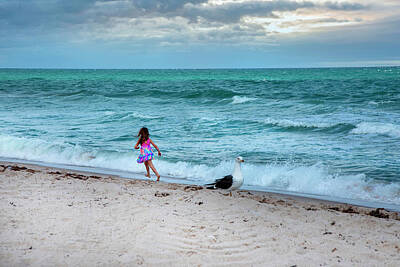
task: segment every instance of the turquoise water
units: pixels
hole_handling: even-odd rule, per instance
[[[231,172],[234,157],[241,155],[246,161],[243,166],[245,185],[264,190],[274,189],[284,191],[380,202],[400,205],[400,67],[373,68],[202,70],[48,70],[0,69],[0,157],[137,172],[144,173],[144,167],[136,163],[137,153],[133,148],[138,130],[143,126],[149,127],[152,140],[161,148],[163,156],[154,161],[161,175],[184,179],[188,182],[202,184]]]

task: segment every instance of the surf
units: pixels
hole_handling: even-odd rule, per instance
[[[242,170],[244,178],[244,185],[252,187],[262,191],[279,190],[286,192],[311,194],[342,198],[347,198],[400,205],[400,183],[380,182],[368,178],[366,174],[343,174],[335,171],[321,163],[306,165],[294,162],[284,164],[277,162],[272,162],[267,164],[261,164],[247,163],[242,166]],[[35,138],[25,138],[0,135],[0,156],[4,159],[15,159],[35,161],[51,164],[61,164],[62,166],[91,167],[99,170],[106,169],[128,172],[143,173],[143,166],[136,163],[137,151],[94,150],[77,145],[57,142],[53,143]],[[161,174],[180,180],[186,180],[187,183],[204,184],[209,182],[216,177],[221,177],[230,172],[233,162],[232,160],[222,161],[216,166],[185,161],[172,162],[156,158],[155,163]]]

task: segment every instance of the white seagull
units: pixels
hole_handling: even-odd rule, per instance
[[[235,159],[235,163],[234,168],[232,175],[228,175],[222,178],[215,180],[215,182],[214,183],[206,184],[208,190],[209,189],[216,189],[218,188],[223,189],[227,189],[232,190],[237,189],[241,187],[243,183],[243,176],[241,170],[241,162],[244,162],[243,158],[240,156]]]

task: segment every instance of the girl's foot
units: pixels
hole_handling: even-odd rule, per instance
[[[157,182],[160,181],[160,176],[161,175],[157,176]]]
[[[145,176],[149,178],[151,178],[150,174],[146,174]]]

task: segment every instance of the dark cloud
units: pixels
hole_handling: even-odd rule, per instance
[[[62,1],[61,0],[52,2],[41,0],[26,0],[22,1],[0,1],[0,20],[8,26],[33,27],[41,25],[46,25],[48,26],[57,25],[62,22],[75,23],[80,23],[86,21],[86,20],[82,14],[94,6],[96,2],[95,0],[83,1],[74,0]]]
[[[368,6],[363,5],[359,3],[340,2],[334,2],[328,1],[323,4],[323,6],[329,9],[334,10],[350,11],[361,10],[369,8]]]
[[[270,17],[277,17],[272,13],[275,11],[293,11],[302,8],[310,8],[315,6],[314,3],[308,1],[300,2],[282,0],[278,1],[272,1],[264,2],[260,1],[238,2],[232,2],[220,5],[212,5],[202,6],[189,4],[185,6],[184,10],[182,12],[182,16],[188,18],[192,21],[196,20],[200,17],[210,21],[217,21],[227,23],[233,23],[239,21],[242,17],[247,16]]]
[[[147,13],[150,12],[158,12],[163,13],[167,12],[172,12],[172,13],[180,9],[185,5],[188,4],[192,4],[194,5],[202,3],[205,3],[209,0],[134,0],[130,2],[137,8],[143,9],[142,10]]]
[[[262,1],[252,0],[244,2],[228,2],[221,4],[205,4],[209,0],[52,0],[0,0],[0,42],[5,43],[7,47],[15,46],[19,43],[25,43],[56,42],[92,40],[132,40],[136,42],[147,40],[157,43],[177,43],[194,41],[207,42],[251,42],[256,41],[267,42],[266,37],[268,33],[265,27],[268,24],[246,23],[242,18],[247,16],[277,18],[276,12],[293,11],[305,9],[314,11],[318,9],[342,10],[347,11],[363,9],[369,7],[357,3],[328,1],[322,3],[311,0],[300,1],[288,0],[282,0]]]
[[[212,43],[219,43],[242,44],[250,42],[255,45],[255,39],[260,38],[264,38],[266,34],[265,30],[262,26],[255,24],[245,24],[241,25],[233,24],[221,29],[216,29],[210,30],[206,32],[200,33],[195,36],[196,41],[204,42],[209,44]],[[264,43],[265,46],[265,40]]]
[[[339,3],[337,2],[326,2],[319,4],[309,1],[302,1],[277,0],[273,1],[258,1],[236,2],[231,2],[219,5],[209,5],[205,6],[189,4],[185,5],[181,15],[195,22],[200,17],[210,21],[215,21],[227,23],[231,23],[238,22],[241,18],[246,16],[261,17],[276,17],[273,12],[293,11],[306,8],[321,9],[321,8],[326,9],[348,11],[364,9],[369,8],[361,4],[344,2]]]
[[[113,18],[119,18],[148,16],[152,15],[157,16],[173,16],[173,13],[180,9],[186,4],[197,4],[207,2],[207,0],[115,0],[59,0],[55,1],[35,0],[11,1],[0,1],[0,21],[3,25],[29,28],[44,25],[50,28],[68,24],[78,24],[88,22],[92,22],[105,23]]]
[[[200,5],[209,1],[205,0],[63,0],[51,1],[43,0],[0,1],[0,2],[0,21],[3,25],[29,28],[39,26],[44,26],[47,28],[93,22],[103,24],[107,23],[110,19],[117,18],[160,17],[167,17],[167,18],[179,16],[184,17],[193,22],[201,18],[213,22],[233,23],[238,21],[245,16],[274,17],[274,11],[292,11],[303,8],[320,8],[349,11],[368,8],[360,3],[336,2],[329,1],[321,4],[317,4],[311,1],[291,1],[287,0],[261,1],[232,2],[216,5]]]

